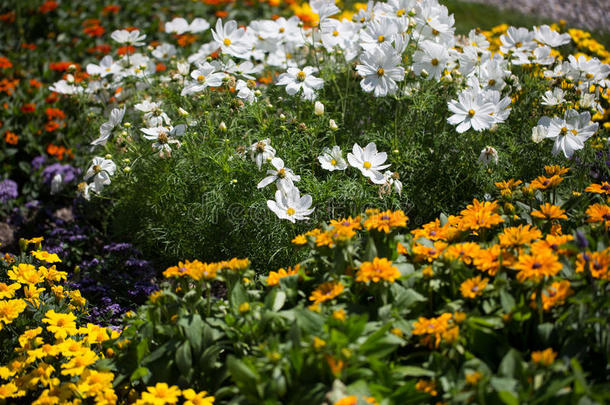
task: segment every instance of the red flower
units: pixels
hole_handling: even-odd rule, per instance
[[[5,69],[13,67],[13,66],[10,60],[5,57],[0,56],[0,68]]]
[[[39,11],[44,14],[48,13],[56,9],[59,5],[56,1],[48,0],[40,6]]]
[[[36,104],[30,103],[23,105],[20,109],[20,111],[27,114],[27,113],[31,113],[35,111],[36,109]]]
[[[119,47],[117,51],[118,55],[133,54],[135,51],[135,47],[130,45]]]

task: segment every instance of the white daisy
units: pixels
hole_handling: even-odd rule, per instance
[[[110,114],[109,121],[105,122],[101,125],[99,131],[101,136],[91,142],[91,145],[105,145],[107,141],[112,133],[113,129],[118,126],[122,122],[126,109],[124,106],[123,108],[119,109],[116,108],[112,110]]]
[[[284,189],[286,190],[294,187],[294,182],[298,181],[300,180],[300,176],[294,174],[292,170],[288,168],[285,168],[283,160],[280,158],[276,157],[271,160],[271,164],[276,170],[269,169],[267,172],[268,176],[266,177],[258,183],[257,188],[263,188],[272,183],[277,181],[277,187],[280,189]]]
[[[321,89],[324,85],[323,79],[312,76],[317,70],[313,67],[307,66],[302,69],[294,68],[288,68],[287,72],[280,75],[278,79],[277,85],[286,85],[286,92],[290,95],[294,95],[302,90],[302,98],[312,101],[317,97],[315,90]]]
[[[340,170],[344,170],[347,168],[347,164],[345,160],[342,156],[342,152],[340,146],[333,146],[332,150],[328,148],[324,148],[321,155],[317,157],[323,169],[330,171]]]
[[[95,192],[101,192],[104,186],[111,184],[110,176],[114,175],[116,169],[116,165],[112,160],[106,159],[102,157],[94,157],[91,165],[85,174],[84,179],[87,180],[93,177],[93,182],[92,187]]]
[[[312,202],[312,197],[309,195],[305,195],[301,198],[299,191],[296,187],[292,187],[291,189],[285,190],[278,189],[275,194],[275,200],[267,200],[267,206],[272,211],[281,219],[286,219],[294,223],[298,220],[305,220],[310,218],[308,216],[315,210],[311,208]]]
[[[387,159],[387,154],[384,152],[378,153],[375,142],[370,142],[363,150],[358,144],[354,144],[352,151],[352,153],[348,153],[347,158],[350,165],[360,170],[362,174],[376,184],[385,184],[385,175],[380,171],[388,168],[391,164],[384,164]]]
[[[462,91],[458,96],[458,100],[453,100],[449,101],[448,106],[449,110],[454,114],[446,120],[453,125],[457,125],[456,129],[458,133],[462,133],[472,128],[476,131],[482,131],[490,128],[496,120],[494,116],[495,108],[493,104],[484,100],[483,95],[476,89],[473,88]]]
[[[358,73],[364,79],[359,83],[365,92],[373,92],[375,97],[382,97],[396,92],[398,88],[396,82],[404,80],[404,68],[400,66],[401,58],[399,54],[397,54],[392,46],[387,43],[373,49],[373,51],[363,54],[360,60],[361,64],[357,65],[356,69]]]
[[[259,170],[261,169],[263,162],[267,161],[271,161],[275,156],[276,150],[271,146],[269,138],[256,142],[250,146],[250,154],[253,161],[255,161]]]

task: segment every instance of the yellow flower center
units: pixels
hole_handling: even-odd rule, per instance
[[[296,211],[294,211],[296,210],[292,208],[288,208],[286,211],[287,214],[292,216],[293,215],[294,215]]]
[[[200,82],[200,83],[205,81],[205,77],[204,75],[200,75],[197,77],[197,81]]]
[[[282,26],[279,30],[280,33],[284,33],[285,32],[285,28],[283,27]]]
[[[469,116],[472,117],[475,115],[475,111],[472,109],[471,108],[468,112]]]
[[[371,163],[368,161],[364,161],[363,165],[366,169],[370,169],[371,167]]]
[[[335,166],[337,165],[337,161],[334,159],[331,160],[331,165]]]
[[[378,68],[377,72],[378,76],[383,76],[385,72],[384,73],[384,69],[380,67],[381,68]]]
[[[521,42],[517,42],[515,45],[516,48],[520,48],[522,45],[522,43]]]
[[[432,33],[434,36],[440,35],[439,34],[440,32],[438,30],[434,29],[433,28]]]
[[[230,46],[231,44],[231,40],[229,38],[225,38],[223,42],[225,46]]]
[[[567,134],[568,130],[566,127],[562,127],[560,131],[562,135],[563,135]]]
[[[93,171],[96,173],[98,173],[102,171],[101,166],[99,165],[94,165],[93,167]]]
[[[335,30],[336,31],[333,31],[332,35],[335,36],[335,37],[339,35],[339,32]]]
[[[297,80],[302,81],[304,81],[306,77],[306,73],[302,71],[301,71],[299,72],[298,72],[297,76]]]
[[[379,35],[377,39],[379,43],[383,42],[385,41],[385,37],[383,35]]]
[[[397,17],[402,17],[406,12],[406,10],[404,9],[398,9],[396,13]]]
[[[575,136],[579,135],[578,134],[578,131],[576,129],[572,129],[570,132]]]
[[[437,66],[439,64],[439,60],[436,58],[435,58],[431,60],[431,64],[434,66]]]
[[[286,173],[284,168],[282,168],[278,170],[277,175],[280,178],[284,178],[286,177]]]

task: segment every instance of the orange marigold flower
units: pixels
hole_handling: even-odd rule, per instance
[[[486,287],[488,283],[488,278],[481,279],[481,276],[477,276],[466,280],[460,285],[460,289],[461,293],[464,298],[475,298],[483,294],[483,291]]]
[[[358,397],[354,395],[349,395],[351,396],[344,397],[335,402],[334,405],[357,405],[358,401]]]
[[[531,358],[534,363],[539,364],[546,366],[550,366],[554,361],[558,354],[551,349],[552,348],[548,348],[542,351],[535,351],[531,353]]]
[[[566,254],[566,249],[560,249],[560,247],[573,240],[572,235],[559,235],[547,234],[544,240],[537,241],[532,244],[531,249],[532,254],[534,254],[540,250],[550,249],[557,253],[562,254]]]
[[[305,235],[301,234],[299,235],[297,235],[291,242],[296,245],[304,245],[307,243],[307,239]]]
[[[59,5],[56,1],[48,0],[39,7],[39,9],[40,13],[45,14],[50,12],[56,9]]]
[[[549,250],[550,251],[539,251],[536,255],[524,254],[520,255],[517,262],[513,266],[514,269],[519,271],[516,278],[521,282],[531,280],[537,282],[541,280],[546,276],[550,277],[555,275],[562,269],[562,265],[558,260],[557,256]]]
[[[105,15],[112,13],[114,14],[118,13],[121,9],[121,6],[119,5],[108,5],[103,8],[102,13]]]
[[[404,255],[408,254],[408,251],[405,246],[398,242],[396,248],[397,248],[397,252],[398,254],[402,254]]]
[[[410,231],[414,236],[414,241],[422,237],[428,239],[432,241],[441,240],[445,240],[447,233],[447,229],[441,225],[440,220],[436,219],[435,221],[425,224],[420,228]]]
[[[542,237],[542,233],[535,226],[527,225],[521,225],[517,227],[511,227],[505,228],[503,232],[498,235],[500,245],[504,247],[513,247],[529,243]]]
[[[552,176],[556,175],[561,176],[568,173],[570,169],[559,165],[545,165],[544,168],[547,175],[548,176]]]
[[[280,281],[282,278],[298,274],[300,267],[299,263],[293,268],[289,267],[287,270],[283,268],[280,269],[276,272],[272,271],[268,274],[267,281],[267,286],[274,286],[279,285]]]
[[[408,220],[408,218],[401,209],[393,212],[390,210],[383,212],[378,212],[371,215],[364,221],[364,227],[368,230],[374,229],[380,232],[390,233],[394,228],[405,227]]]
[[[345,287],[341,282],[337,281],[332,281],[328,282],[325,282],[321,284],[314,290],[309,298],[310,301],[313,301],[314,304],[319,304],[323,302],[331,300],[340,295],[343,291]]]
[[[534,217],[548,220],[559,219],[569,219],[565,214],[565,210],[563,210],[560,206],[549,204],[551,203],[546,203],[540,206],[540,210],[535,210],[531,212],[531,216]]]
[[[435,381],[419,379],[421,380],[418,380],[415,387],[417,391],[423,392],[427,393],[432,396],[437,396],[438,394],[436,385]]]
[[[421,343],[430,347],[434,347],[438,348],[442,340],[451,343],[457,339],[459,335],[459,327],[453,323],[453,314],[449,313],[444,313],[437,318],[431,318],[419,317],[417,321],[413,324],[414,329],[413,329],[412,334],[418,336],[422,336],[422,340]]]
[[[391,282],[394,282],[397,277],[398,279],[401,275],[396,266],[393,266],[391,261],[390,261],[385,258],[379,258],[375,257],[372,262],[363,262],[359,268],[356,277],[356,282],[378,282],[384,280]]]
[[[586,212],[587,216],[586,222],[593,223],[602,223],[607,231],[610,227],[610,206],[596,203],[587,208]]]
[[[10,131],[6,131],[4,135],[4,139],[7,144],[13,145],[17,145],[19,140],[19,136],[14,133]]]
[[[12,68],[13,66],[11,62],[8,58],[1,56],[0,57],[0,68],[5,69]]]
[[[182,47],[185,47],[191,44],[196,41],[197,37],[196,35],[190,34],[182,34],[180,35],[174,35],[176,36],[178,45]]]
[[[446,242],[438,241],[433,243],[433,247],[429,247],[422,244],[416,243],[413,244],[412,249],[413,255],[415,255],[415,261],[424,261],[431,262],[440,256],[448,245]]]
[[[497,244],[487,249],[480,249],[473,261],[474,266],[479,270],[487,273],[491,276],[495,276],[498,272],[501,266],[507,267],[512,265],[514,262],[514,257],[508,252],[503,252],[501,246]]]
[[[486,228],[490,228],[500,223],[504,222],[504,219],[495,212],[499,209],[497,201],[490,202],[486,201],[482,203],[475,199],[474,199],[472,204],[470,204],[463,210],[461,212],[462,217],[459,223],[459,229],[463,231],[468,230],[475,231]]]
[[[20,111],[26,114],[29,113],[35,112],[36,108],[36,104],[32,103],[26,103],[28,104],[24,104],[20,109]]]
[[[463,262],[468,265],[472,263],[473,259],[477,254],[481,248],[477,243],[471,242],[462,243],[451,245],[444,250],[443,256],[445,259],[452,260],[459,260]]]
[[[585,191],[588,192],[599,194],[610,195],[610,183],[604,181],[600,184],[592,184],[585,188]]]
[[[576,272],[580,273],[588,269],[594,278],[605,280],[610,280],[610,273],[607,271],[610,264],[610,248],[608,248],[600,252],[588,252],[579,254],[576,263]]]
[[[550,177],[541,176],[537,177],[531,184],[531,188],[538,189],[544,190],[558,186],[563,180],[563,178],[557,175],[554,175]]]
[[[126,46],[119,47],[117,50],[117,54],[121,56],[129,54],[130,55],[134,53],[135,53],[136,48],[134,46],[130,45],[126,45]]]
[[[512,196],[512,192],[515,188],[521,184],[522,184],[522,180],[517,180],[511,179],[507,181],[496,182],[495,185],[500,191],[502,196],[504,197],[508,197]]]
[[[88,26],[83,29],[83,33],[91,37],[101,37],[106,32],[104,27],[100,25],[91,25],[89,26]]]
[[[561,281],[553,282],[550,286],[543,290],[542,297],[542,303],[544,311],[549,311],[552,307],[564,304],[567,297],[571,295],[573,291],[570,287],[570,282],[566,280]],[[536,305],[536,292],[531,295],[532,304],[535,309]]]
[[[0,15],[0,21],[6,22],[6,23],[10,24],[14,22],[16,18],[16,13],[15,11],[11,11]]]
[[[477,371],[473,371],[475,372],[469,372],[465,373],[465,380],[467,384],[475,387],[483,376],[481,372]]]
[[[19,79],[11,79],[5,78],[1,80],[0,81],[0,92],[5,92],[8,96],[12,95],[15,88],[19,83]],[[6,102],[4,105],[5,109],[8,109],[8,105]]]

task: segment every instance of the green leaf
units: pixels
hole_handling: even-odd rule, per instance
[[[230,303],[231,307],[234,311],[238,311],[239,306],[244,303],[248,301],[248,295],[241,283],[236,283],[236,284],[232,291],[229,297],[230,299]]]
[[[512,312],[516,304],[514,297],[505,289],[507,288],[501,288],[500,291],[500,299],[502,308],[504,312],[508,313]]]
[[[391,328],[391,324],[387,324],[368,337],[366,341],[361,346],[359,350],[367,356],[374,356],[380,358],[385,356],[394,351],[397,347],[403,343],[403,339],[387,332]]]
[[[144,356],[148,354],[149,352],[148,343],[148,339],[143,339],[137,344],[136,349],[136,354],[137,364],[141,363]]]
[[[186,337],[190,343],[192,349],[195,355],[197,355],[201,352],[202,348],[202,344],[204,332],[204,324],[203,320],[199,314],[195,314],[191,317],[190,321],[185,318],[181,318],[178,323],[178,324],[182,326]]]
[[[139,367],[131,374],[130,379],[131,382],[141,379],[150,374],[148,368],[144,367]]]
[[[510,349],[506,354],[500,363],[498,372],[501,376],[508,377],[514,377],[520,375],[522,370],[522,359],[520,353],[514,349]]]
[[[434,372],[430,370],[423,368],[415,366],[400,366],[395,368],[394,368],[393,372],[401,376],[401,378],[408,377],[434,377]]]
[[[227,360],[227,365],[229,369],[231,376],[236,383],[243,386],[248,387],[254,387],[258,384],[259,380],[259,375],[252,369],[246,365],[243,361],[239,359],[234,356],[230,355]]]
[[[178,348],[176,352],[175,358],[176,364],[181,373],[184,375],[188,374],[191,369],[192,363],[192,359],[191,346],[188,341],[184,341]]]
[[[499,393],[504,391],[516,395],[515,388],[516,390],[517,382],[515,379],[511,378],[491,377],[490,381],[490,385]]]
[[[498,395],[504,404],[511,405],[519,405],[519,401],[517,397],[512,393],[507,391],[499,391]]]

